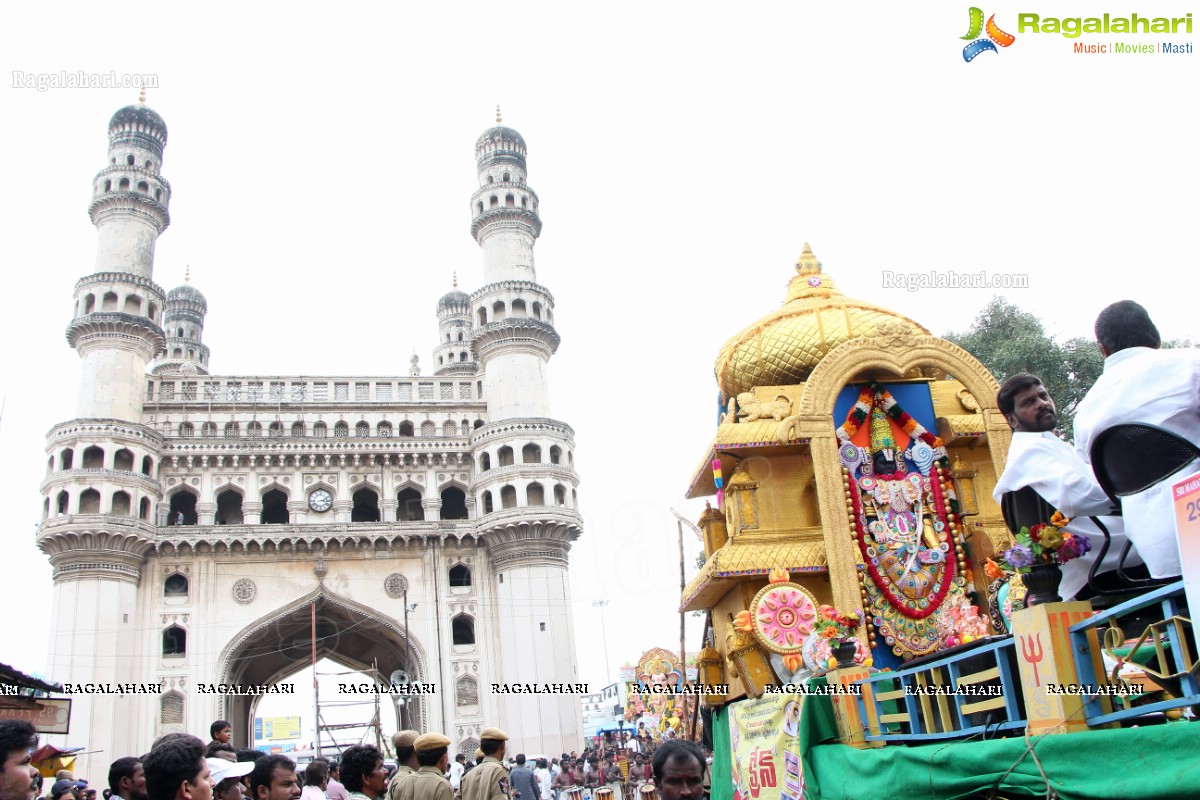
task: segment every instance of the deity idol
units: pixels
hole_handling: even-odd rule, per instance
[[[897,655],[907,658],[937,650],[940,638],[935,618],[950,592],[962,594],[962,578],[956,574],[956,553],[950,520],[954,512],[953,496],[930,471],[936,460],[945,459],[945,448],[899,407],[889,393],[877,386],[865,388],[845,424],[839,430],[841,462],[848,472],[847,483],[853,506],[852,523],[861,554],[866,616]],[[855,445],[850,439],[869,415],[869,449]],[[906,450],[898,446],[894,420],[909,437]]]

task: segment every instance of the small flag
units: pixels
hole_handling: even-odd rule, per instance
[[[719,458],[714,458],[712,465],[714,482],[717,492],[717,496],[718,508],[723,508],[723,501],[724,497],[723,488],[723,481],[721,465]]]

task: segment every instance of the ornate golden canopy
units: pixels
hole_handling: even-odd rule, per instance
[[[715,372],[719,387],[726,397],[731,397],[757,386],[791,385],[805,381],[812,370],[827,353],[850,339],[878,335],[880,326],[904,326],[917,335],[930,334],[927,329],[902,315],[866,302],[844,297],[806,243],[796,266],[797,275],[790,281],[784,305],[746,328],[727,341],[716,359]]]

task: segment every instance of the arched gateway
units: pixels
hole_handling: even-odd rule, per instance
[[[381,685],[387,685],[394,672],[405,671],[413,684],[427,682],[426,654],[409,630],[406,648],[404,625],[326,589],[323,585],[312,593],[251,623],[235,636],[221,654],[220,684],[228,686],[255,686],[276,684],[316,660],[328,659],[365,675]],[[235,741],[249,741],[260,696],[225,693],[218,714],[233,724]],[[408,699],[406,725],[421,730],[428,717],[427,696],[417,695]],[[296,680],[297,708],[306,712],[310,706],[308,681]],[[390,695],[394,704],[401,695]],[[324,698],[335,701],[349,698]]]

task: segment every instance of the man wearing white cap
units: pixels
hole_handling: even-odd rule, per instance
[[[245,795],[241,778],[251,773],[254,767],[254,762],[234,762],[224,758],[211,757],[206,760],[210,770],[213,787],[213,800],[242,800]]]

